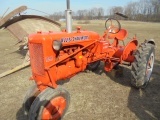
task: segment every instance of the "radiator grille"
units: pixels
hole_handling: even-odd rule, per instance
[[[34,44],[36,43],[31,43],[29,47],[30,51],[31,63],[32,71],[36,74],[40,75],[44,75],[45,74],[44,67],[44,58],[43,55],[44,57],[43,52],[43,48],[42,44],[36,44],[38,43]]]

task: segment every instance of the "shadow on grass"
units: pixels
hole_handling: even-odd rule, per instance
[[[36,106],[32,108],[32,113],[31,111],[32,115],[30,116],[32,120],[41,120],[42,118],[41,119],[42,116],[39,116],[38,112],[37,112],[40,108]],[[17,111],[16,119],[19,120],[27,120],[30,118],[28,116],[24,114],[23,108],[20,108],[18,112]],[[49,100],[42,100],[42,102],[38,96],[36,100],[38,104],[42,104],[41,108],[43,106],[44,108],[44,104],[49,103]],[[54,114],[56,115],[54,117],[58,116],[62,116],[61,115],[59,112],[58,108],[54,107],[56,106],[51,105],[50,108],[51,106],[52,110],[56,111]],[[51,112],[51,110],[47,108],[46,109],[46,110]],[[47,119],[42,119],[45,120],[49,120]],[[39,114],[41,115],[43,113]]]
[[[25,57],[26,55],[28,50],[18,50],[16,51],[15,52]]]
[[[101,63],[97,70],[96,70],[93,72],[99,75],[103,74],[103,73],[107,74],[105,75],[111,78],[109,79],[111,79],[115,82],[125,86],[130,87],[131,86],[130,81],[130,74],[131,76],[130,69],[128,67],[120,66],[116,69],[114,69],[110,72],[106,72],[104,69],[104,63],[101,62]]]
[[[107,77],[108,76],[114,81],[120,84],[131,88],[128,98],[128,105],[127,107],[136,115],[138,119],[143,120],[156,120],[160,119],[160,61],[155,61],[153,72],[151,78],[151,80],[147,87],[144,89],[137,89],[131,86],[130,81],[131,70],[127,67],[121,68],[120,66],[120,70],[118,72],[114,71],[109,73],[107,73],[103,70],[103,64],[101,64],[99,68],[94,72],[97,74],[101,75],[102,73],[106,73]],[[123,70],[123,75],[122,73]]]
[[[156,120],[160,119],[160,63],[159,61],[155,61],[153,72],[151,78],[151,80],[147,88],[143,89],[139,89],[131,88],[131,89],[128,100],[128,108],[133,112],[134,112],[137,117],[141,120]]]

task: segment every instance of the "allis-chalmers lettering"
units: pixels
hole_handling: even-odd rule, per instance
[[[89,39],[89,36],[73,36],[75,37],[71,37],[61,38],[61,42],[70,42],[74,41],[85,40]]]

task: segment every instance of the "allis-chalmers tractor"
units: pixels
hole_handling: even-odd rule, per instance
[[[146,87],[147,83],[149,82],[153,67],[155,55],[155,44],[154,40],[145,40],[143,44],[138,45],[137,37],[135,36],[129,41],[127,45],[122,45],[118,44],[121,42],[123,43],[128,34],[126,30],[122,28],[118,20],[110,18],[106,20],[105,24],[106,30],[102,36],[95,32],[86,30],[81,30],[81,27],[77,27],[77,30],[72,32],[71,21],[71,17],[70,2],[71,1],[67,0],[66,21],[66,29],[61,32],[53,32],[51,31],[47,33],[38,32],[29,36],[29,44],[30,58],[32,71],[32,75],[31,79],[35,81],[36,84],[29,89],[26,95],[24,102],[24,106],[25,112],[28,116],[30,120],[42,119],[46,120],[47,119],[57,120],[62,118],[67,110],[69,105],[70,99],[69,93],[65,89],[58,87],[57,82],[59,80],[65,80],[88,68],[91,70],[95,70],[99,65],[100,61],[104,62],[104,71],[109,72],[120,64],[128,63],[128,65],[131,65],[131,84],[137,88],[142,88]],[[117,26],[113,25],[116,21]],[[122,14],[118,14],[122,16]],[[108,23],[110,24],[108,27]]]

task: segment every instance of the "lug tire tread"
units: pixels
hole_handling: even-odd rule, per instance
[[[146,72],[148,60],[152,52],[153,53],[155,52],[154,45],[149,43],[142,43],[139,47],[135,53],[135,56],[134,54],[135,59],[133,63],[130,65],[132,65],[131,70],[131,83],[134,87],[139,88],[145,88],[149,81],[150,80],[145,80],[147,79],[146,76]]]

